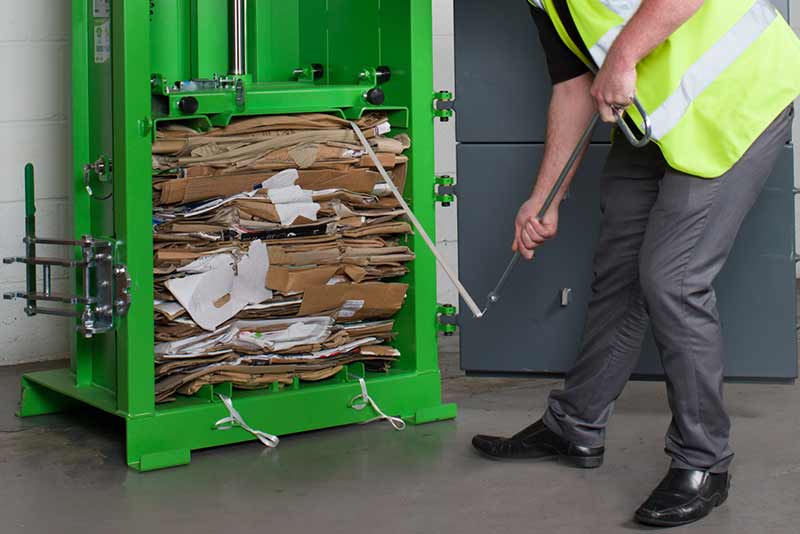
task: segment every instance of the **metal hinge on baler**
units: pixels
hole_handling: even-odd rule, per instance
[[[439,91],[434,94],[433,104],[434,114],[441,122],[448,122],[453,117],[455,109],[455,100],[451,91]]]
[[[455,201],[456,193],[456,186],[455,179],[450,176],[437,176],[435,179],[435,189],[434,193],[435,197],[435,201],[441,203],[443,207],[448,207]]]
[[[446,336],[452,336],[456,331],[458,327],[458,315],[455,306],[448,304],[438,305],[436,318],[437,330],[441,332]]]
[[[35,235],[34,177],[32,165],[28,164],[25,171],[26,213],[25,222],[26,234],[23,240],[26,250],[25,256],[3,258],[3,264],[26,264],[26,291],[4,293],[3,297],[8,300],[21,299],[26,301],[25,311],[28,317],[43,314],[77,318],[79,322],[76,330],[87,337],[113,330],[118,319],[127,315],[131,303],[130,296],[131,281],[126,266],[115,262],[118,243],[110,239],[98,239],[90,235],[85,235],[79,240],[68,240],[41,238]],[[52,290],[52,267],[74,269],[77,280],[81,281],[82,291],[80,295],[57,293]],[[46,257],[37,255],[37,246],[56,246],[77,248],[78,252],[71,258]],[[37,266],[41,266],[42,281],[41,291],[37,286]],[[53,303],[64,305],[54,308]],[[49,303],[45,307],[42,302]]]

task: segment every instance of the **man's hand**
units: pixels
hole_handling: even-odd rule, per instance
[[[520,207],[515,223],[515,237],[512,247],[513,251],[521,253],[523,257],[530,261],[533,257],[535,249],[548,240],[552,239],[557,234],[558,224],[558,210],[554,204],[541,221],[537,217],[538,213],[541,208],[543,201],[533,196]]]
[[[603,121],[609,123],[616,123],[615,109],[621,111],[630,106],[636,94],[637,75],[636,64],[609,56],[595,78],[591,93]]]

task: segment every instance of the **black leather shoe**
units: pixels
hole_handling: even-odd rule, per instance
[[[583,447],[574,445],[560,437],[549,429],[543,422],[539,420],[510,438],[481,435],[474,436],[472,443],[475,448],[483,454],[495,459],[531,459],[535,460],[558,459],[580,468],[596,468],[603,464],[604,447]]]
[[[713,509],[722,504],[727,498],[731,480],[728,473],[715,474],[699,470],[689,470],[672,468],[647,500],[635,513],[635,519],[643,524],[666,527],[679,526],[694,522],[710,514]]]

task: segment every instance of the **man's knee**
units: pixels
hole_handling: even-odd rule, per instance
[[[658,303],[673,302],[680,299],[682,290],[681,278],[675,267],[668,262],[666,258],[657,254],[645,254],[640,257],[639,266],[639,276],[642,292],[650,307]]]
[[[672,259],[656,253],[641,256],[639,264],[639,273],[641,288],[652,314],[658,312],[658,308],[664,309],[670,305],[678,304],[694,309],[714,312],[716,304],[715,294],[712,284],[713,278],[702,273],[695,273],[685,265],[678,264]]]

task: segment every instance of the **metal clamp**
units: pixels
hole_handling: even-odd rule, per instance
[[[102,154],[94,163],[84,165],[83,172],[83,177],[85,188],[89,196],[101,200],[109,200],[113,195],[113,190],[104,196],[98,196],[94,194],[93,189],[90,184],[92,175],[96,175],[100,183],[112,183],[113,179],[112,173],[113,171],[113,164],[111,159]]]
[[[113,330],[118,319],[127,315],[131,302],[130,292],[131,280],[125,265],[114,262],[118,242],[108,239],[97,239],[89,235],[83,236],[81,241],[39,238],[35,233],[35,212],[33,178],[33,168],[30,164],[26,167],[25,184],[26,206],[26,234],[23,240],[26,250],[25,256],[4,258],[3,264],[26,264],[26,291],[10,292],[3,295],[6,300],[22,299],[26,301],[25,313],[29,316],[42,314],[76,318],[80,321],[76,330],[87,338]],[[52,267],[76,270],[76,279],[80,281],[82,290],[80,295],[57,293],[52,290]],[[37,246],[77,247],[79,252],[71,257],[63,258],[38,256]],[[43,285],[41,292],[37,286],[37,266],[41,266]],[[62,307],[43,306],[40,302],[66,304]]]
[[[612,108],[620,129],[633,147],[642,148],[650,143],[652,136],[652,121],[638,98],[634,97],[633,104],[637,109],[643,120],[644,132],[642,138],[637,138],[628,125],[624,118],[624,111],[617,108]]]
[[[25,244],[68,246],[80,247],[80,259],[73,259],[33,256],[3,258],[3,264],[21,263],[30,266],[42,265],[43,285],[41,292],[36,288],[37,280],[26,277],[26,285],[30,290],[22,292],[10,292],[3,295],[6,300],[22,299],[27,301],[25,311],[28,317],[43,314],[79,318],[77,329],[86,338],[113,330],[115,326],[115,319],[126,316],[131,305],[130,294],[131,281],[126,266],[114,263],[114,249],[116,244],[109,240],[98,240],[89,235],[78,241],[49,239],[25,236]],[[76,276],[82,283],[82,291],[80,295],[65,294],[53,292],[51,277],[52,266],[76,270]],[[61,303],[69,306],[58,308],[43,306],[39,302]]]

